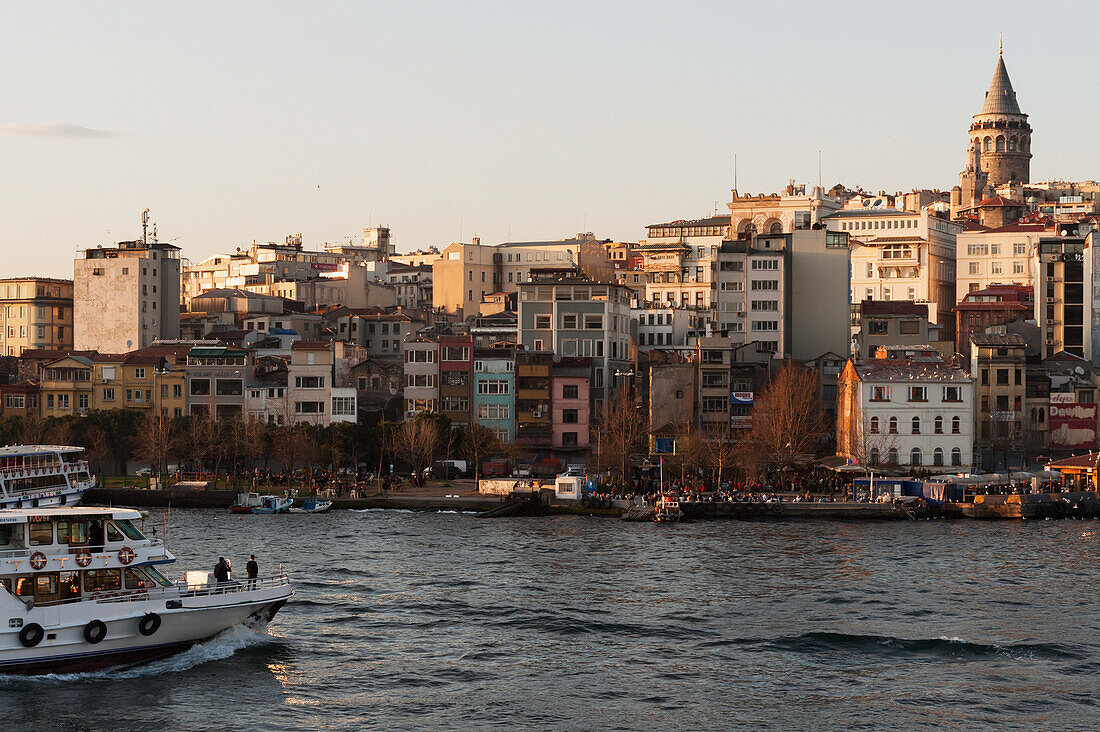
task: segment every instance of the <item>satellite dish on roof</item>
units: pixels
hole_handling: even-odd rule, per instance
[[[1084,375],[1085,371],[1082,366],[1077,366],[1079,367],[1075,367],[1075,372],[1080,375]]]

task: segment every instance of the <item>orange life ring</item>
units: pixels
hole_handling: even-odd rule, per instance
[[[81,548],[77,553],[75,559],[78,566],[85,567],[91,563],[93,558],[89,549],[85,548]]]
[[[118,551],[118,558],[121,564],[126,565],[130,564],[136,557],[135,553],[129,546],[125,546]]]
[[[48,560],[45,554],[40,551],[35,551],[30,557],[29,562],[31,567],[35,570],[41,570],[47,565]]]

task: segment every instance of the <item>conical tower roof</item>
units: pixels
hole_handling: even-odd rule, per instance
[[[1003,60],[1003,56],[999,56],[993,77],[989,88],[986,94],[983,106],[980,115],[994,115],[1003,114],[1022,115]]]

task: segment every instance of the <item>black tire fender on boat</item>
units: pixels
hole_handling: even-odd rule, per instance
[[[97,619],[89,622],[85,627],[83,633],[84,639],[90,644],[94,645],[103,641],[107,634],[107,628],[104,622]]]
[[[586,496],[581,499],[581,506],[585,508],[586,508],[590,507],[591,503],[591,502],[590,498]]]
[[[783,509],[781,503],[775,502],[777,503],[770,504],[770,510],[774,513],[778,514],[782,512]]]
[[[611,499],[606,498],[601,501],[601,508],[608,509],[612,507],[612,503]]]
[[[147,637],[155,634],[159,629],[161,625],[161,619],[158,614],[150,612],[140,619],[138,625],[138,629],[140,634]]]
[[[36,623],[29,623],[22,628],[19,634],[20,643],[25,647],[31,648],[36,646],[43,640],[45,633],[43,627]]]

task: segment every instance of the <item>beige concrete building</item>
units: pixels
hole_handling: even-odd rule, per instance
[[[180,270],[179,247],[156,241],[153,234],[136,241],[120,242],[116,247],[87,249],[74,263],[74,346],[79,350],[95,350],[112,353],[122,353],[149,346],[155,341],[179,339],[180,317]]]
[[[890,209],[867,211],[842,211],[826,218],[829,230],[848,232],[851,238],[851,302],[854,306],[863,300],[907,300],[929,305],[929,321],[943,326],[946,337],[953,338],[956,270],[956,237],[963,229],[963,224],[948,220],[929,208],[916,212],[906,212]]]
[[[715,216],[701,219],[680,220],[647,226],[647,238],[639,242],[633,253],[641,257],[641,274],[645,282],[642,297],[644,302],[656,306],[690,308],[700,310],[712,307],[713,271],[721,243],[730,237],[729,216]]]
[[[992,229],[971,225],[957,236],[956,275],[956,301],[961,302],[968,293],[983,290],[993,285],[1016,285],[1029,286],[1034,284],[1034,264],[1037,260],[1039,238],[1053,235],[1054,228],[1046,224],[1012,224]]]
[[[843,203],[839,200],[826,195],[822,188],[814,186],[807,191],[807,185],[795,185],[792,181],[781,194],[739,195],[737,190],[733,189],[731,202],[727,204],[730,212],[730,223],[734,236],[741,237],[753,234],[788,233],[797,229],[808,229],[820,222],[827,216],[842,209]]]
[[[24,350],[33,348],[48,349],[73,349],[73,282],[69,280],[34,277],[0,279],[0,355],[19,356]]]

